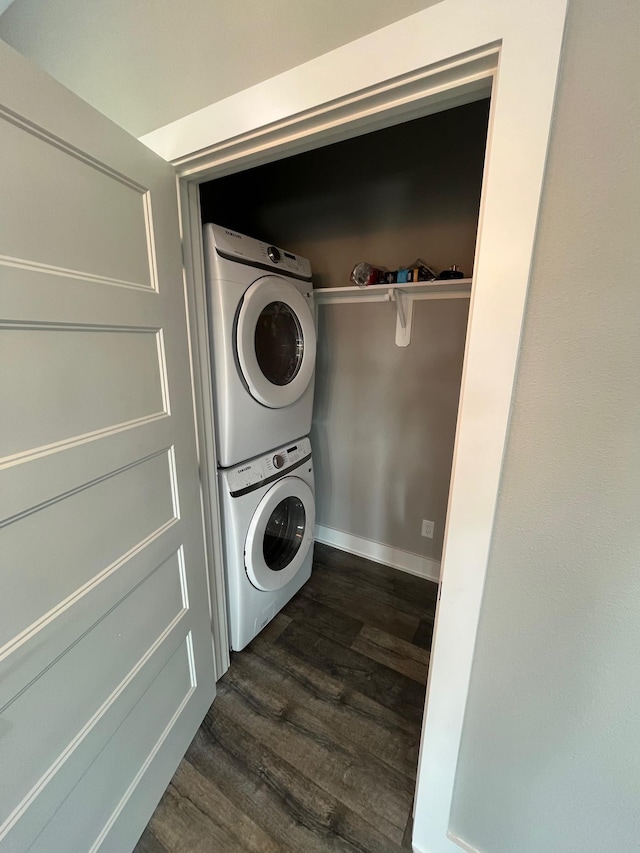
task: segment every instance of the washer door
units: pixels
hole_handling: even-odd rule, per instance
[[[249,579],[254,586],[263,591],[274,591],[286,585],[297,573],[308,554],[313,542],[315,519],[315,504],[313,494],[309,486],[299,478],[291,476],[277,481],[261,500],[251,520],[245,543],[245,566]]]
[[[294,285],[277,276],[265,276],[252,284],[245,293],[238,317],[236,343],[238,359],[244,379],[252,396],[259,402],[270,408],[281,408],[296,402],[308,387],[315,369],[316,337],[313,316],[305,298]]]

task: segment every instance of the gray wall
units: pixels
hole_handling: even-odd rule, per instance
[[[0,36],[62,83],[137,137],[143,134],[433,4],[436,0],[322,0],[127,0],[16,0],[0,18]]]
[[[640,338],[640,75],[637,68],[640,7],[637,0],[573,1],[570,13],[508,445],[495,526],[451,818],[451,830],[485,853],[621,853],[640,849]]]
[[[319,308],[320,341],[312,442],[316,459],[316,495],[318,523],[403,550],[440,560],[441,556],[468,310],[468,300],[418,302],[414,309],[412,341],[408,348],[395,347],[395,306],[388,304],[331,305]],[[421,519],[435,521],[434,540],[421,537]]]
[[[408,348],[395,347],[395,306],[390,304],[319,306],[319,349],[312,439],[316,461],[316,495],[318,523],[400,549],[440,560],[441,555],[468,309],[468,300],[416,302],[412,340]],[[310,258],[316,286],[335,287],[348,284],[353,263],[366,259],[393,268],[421,256],[439,270],[455,262],[471,275],[474,255],[489,102],[481,101],[209,183],[201,192],[204,218],[272,241]],[[422,518],[436,522],[434,540],[421,537]]]

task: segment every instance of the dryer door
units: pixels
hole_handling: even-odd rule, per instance
[[[306,299],[294,285],[279,277],[265,276],[252,284],[246,292],[239,312],[236,335],[236,345],[239,364],[245,381],[251,394],[257,401],[270,408],[281,408],[296,402],[303,395],[311,380],[315,369],[316,339],[313,315]]]
[[[315,519],[315,504],[313,494],[307,483],[297,477],[289,476],[277,481],[262,498],[250,522],[245,545],[245,566],[249,579],[254,586],[263,591],[274,591],[286,585],[296,574],[304,562],[313,543]]]

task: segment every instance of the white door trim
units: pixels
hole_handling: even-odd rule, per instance
[[[200,482],[207,569],[211,592],[212,634],[217,681],[227,671],[230,661],[229,629],[227,619],[226,593],[219,495],[217,481],[217,456],[214,419],[213,382],[207,320],[206,291],[199,191],[196,182],[178,181],[181,236],[183,247],[184,281],[195,415],[197,448],[200,468]]]
[[[331,85],[337,77],[333,64],[340,68],[343,48],[262,83],[141,137],[141,141],[174,164],[181,177],[192,176],[201,181],[297,153],[480,99],[489,95],[499,53],[499,45],[477,42],[475,47],[460,56],[449,56],[413,67],[415,59],[407,63],[411,70],[404,72],[393,63],[370,64],[369,69],[387,69],[367,82],[363,88]],[[353,42],[354,50],[374,49],[373,45],[360,45],[378,34]],[[389,78],[384,76],[393,65],[395,69]]]
[[[450,810],[507,431],[557,77],[567,0],[540,0],[536,4],[498,0],[444,0],[434,6],[149,134],[141,140],[174,163],[181,178],[183,200],[189,199],[195,183],[482,97],[493,79],[492,101],[476,260],[442,567],[442,580],[421,745],[413,840],[414,850],[437,853],[461,849],[448,835]],[[187,275],[188,301],[203,302],[203,281],[199,263],[196,276]],[[187,244],[197,242],[198,225],[192,205],[188,212],[191,225],[184,225]],[[199,348],[206,333],[205,312],[195,316]],[[209,374],[209,362],[200,357],[202,389]],[[375,56],[384,58],[378,63],[366,59]]]

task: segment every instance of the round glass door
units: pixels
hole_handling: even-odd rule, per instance
[[[263,553],[266,565],[273,571],[281,571],[289,565],[301,546],[304,536],[306,515],[303,504],[298,497],[289,496],[280,502],[273,511],[266,525],[263,547]]]
[[[312,379],[315,368],[316,344],[315,324],[309,298],[304,296],[294,284],[276,276],[265,276],[252,284],[245,293],[238,315],[236,335],[236,349],[241,372],[250,394],[260,403],[271,408],[282,408],[296,402],[303,395]]]
[[[274,385],[281,386],[289,384],[297,374],[302,363],[304,350],[304,340],[301,326],[290,306],[281,301],[274,301],[265,306],[258,317],[255,330],[255,351],[258,364],[264,376]]]
[[[261,500],[250,522],[245,545],[245,566],[249,579],[253,585],[262,590],[273,591],[285,586],[296,574],[304,562],[312,545],[315,520],[315,504],[313,494],[308,484],[295,476],[285,476],[274,484]]]

